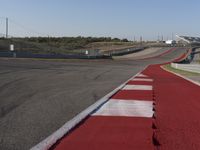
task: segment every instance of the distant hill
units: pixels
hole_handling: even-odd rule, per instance
[[[29,38],[11,38],[7,39],[3,38],[0,39],[0,50],[9,50],[9,46],[10,44],[14,44],[15,46],[15,50],[20,51],[27,51],[35,53],[78,53],[82,50],[89,49],[87,50],[94,49],[98,49],[102,47],[103,49],[106,45],[107,47],[111,47],[114,45],[118,45],[118,47],[124,45],[128,45],[126,44],[130,42],[126,39],[123,39],[102,37],[98,38],[92,37],[33,37]]]
[[[94,37],[84,37],[78,36],[80,37],[45,37],[15,38],[11,38],[7,39],[3,38],[0,38],[0,50],[9,50],[9,46],[10,44],[14,44],[16,52],[17,51],[23,51],[35,53],[45,53],[43,54],[49,53],[58,54],[81,53],[85,53],[85,50],[100,50],[100,52],[104,52],[129,48],[141,47],[141,43],[144,46],[155,44],[151,42],[142,42],[144,43],[138,42],[133,42],[129,41],[126,39],[122,39],[107,37],[98,37],[100,38]]]

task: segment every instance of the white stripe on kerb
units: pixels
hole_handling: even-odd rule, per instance
[[[127,85],[122,89],[125,90],[152,90],[153,89],[151,85]]]
[[[136,76],[138,77],[148,77],[148,76],[143,74],[139,74],[139,75]]]
[[[141,78],[133,78],[135,79],[131,79],[131,81],[142,81],[153,82],[153,79]]]
[[[152,117],[154,112],[153,111],[153,102],[151,101],[147,101],[129,100],[119,100],[111,99],[105,104],[96,112],[92,115],[95,116],[116,116],[133,117],[145,117],[150,118]]]

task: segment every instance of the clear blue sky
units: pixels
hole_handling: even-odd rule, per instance
[[[25,36],[43,36],[47,35],[54,36],[107,36],[132,39],[135,35],[137,39],[141,35],[148,40],[157,38],[158,34],[171,38],[172,33],[182,35],[200,36],[200,0],[0,0],[1,7],[0,12],[0,33],[5,33],[5,21],[2,17],[8,17],[10,20],[10,35]]]

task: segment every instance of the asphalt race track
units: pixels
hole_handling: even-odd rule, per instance
[[[66,122],[99,99],[137,73],[142,70],[148,65],[166,62],[173,60],[185,52],[185,49],[177,49],[159,57],[143,60],[131,60],[127,61],[123,60],[69,60],[61,62],[57,61],[48,61],[24,59],[6,59],[4,58],[0,59],[0,149],[5,150],[25,150],[30,148],[44,139],[60,127]]]

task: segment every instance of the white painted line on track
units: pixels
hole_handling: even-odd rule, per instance
[[[151,90],[154,88],[150,85],[127,85],[122,89],[125,90]]]
[[[153,82],[153,79],[141,78],[134,78],[130,81],[142,81]]]
[[[148,77],[148,76],[143,74],[139,74],[135,77]]]
[[[153,116],[154,112],[153,111],[153,101],[147,101],[129,100],[117,100],[111,99],[105,104],[96,112],[91,116],[114,116],[131,117],[145,117],[149,118]]]

